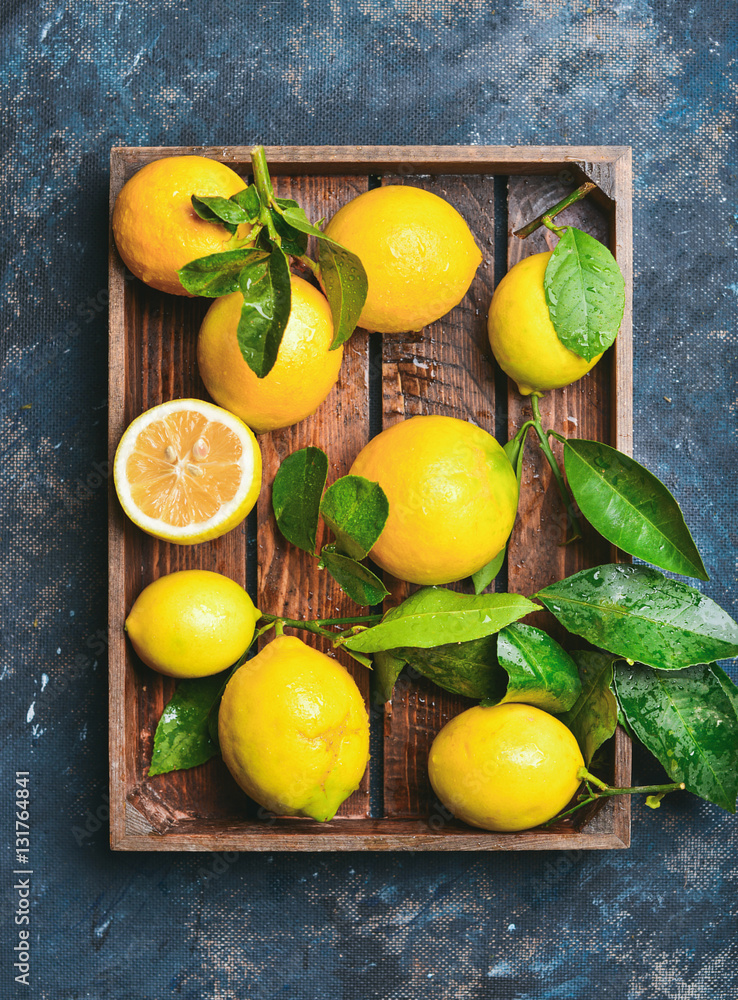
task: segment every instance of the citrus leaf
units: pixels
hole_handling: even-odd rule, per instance
[[[445,690],[474,699],[492,699],[496,701],[504,697],[508,677],[497,663],[496,650],[496,636],[490,635],[472,641],[446,644],[430,648],[403,647],[393,652],[405,660],[418,672]]]
[[[497,636],[497,660],[509,677],[504,694],[495,700],[488,700],[487,704],[518,702],[529,704],[553,713],[565,711],[571,707],[580,695],[581,684],[576,664],[566,651],[543,631],[527,625],[516,623],[503,628]]]
[[[560,720],[575,736],[587,767],[595,753],[614,733],[618,723],[618,705],[613,690],[613,670],[616,657],[600,652],[582,650],[572,652],[572,657],[577,666],[581,682],[581,693],[569,710],[559,716]]]
[[[287,199],[276,199],[277,211],[275,215],[279,214],[290,227],[308,236],[311,235],[319,239],[325,239],[323,232],[318,228],[309,222],[305,212],[295,200]]]
[[[282,250],[287,254],[294,256],[301,256],[306,253],[308,242],[308,235],[302,230],[297,228],[289,223],[287,215],[273,210],[271,216],[276,230],[282,240]],[[293,212],[298,212],[305,218],[305,213],[294,201],[285,199],[277,199],[277,204],[281,206],[289,206]]]
[[[219,222],[225,226],[231,234],[235,234],[240,224],[254,221],[239,203],[231,199],[215,196],[198,196],[192,195],[191,202],[193,207],[198,216],[206,221]]]
[[[256,223],[259,219],[261,211],[261,200],[256,185],[253,184],[231,196],[230,200],[238,205],[243,211],[246,217],[244,220],[250,223]]]
[[[272,488],[272,505],[278,527],[288,541],[311,554],[315,553],[320,503],[327,476],[328,464],[327,455],[318,447],[307,447],[294,452],[285,458],[275,476]]]
[[[356,326],[366,299],[368,286],[366,273],[360,259],[354,254],[321,235],[318,245],[318,259],[321,282],[331,309],[334,329],[334,335],[330,350],[336,349],[350,338]]]
[[[708,575],[676,500],[664,484],[643,466],[615,449],[600,442],[575,439],[566,442],[564,449],[565,468],[569,485],[583,515],[601,535],[624,551],[668,571],[708,580]]]
[[[479,595],[489,586],[499,573],[504,563],[506,554],[506,546],[503,546],[499,553],[485,566],[472,575],[471,579],[475,590],[475,594]]]
[[[724,670],[716,663],[711,665],[713,672],[730,700],[738,717],[738,687]]]
[[[619,661],[615,670],[615,684],[618,698],[630,725],[640,740],[661,763],[672,781],[683,781],[689,791],[734,813],[738,788],[738,720],[734,705],[711,664],[698,664],[677,672],[666,672],[639,664],[629,665]]]
[[[291,290],[290,273],[286,255],[275,245],[269,255],[243,268],[239,277],[239,284],[244,300],[237,329],[237,339],[242,356],[257,377],[262,378],[268,374],[274,365],[291,309]]]
[[[371,680],[372,700],[374,704],[383,704],[391,700],[396,682],[404,666],[406,661],[399,656],[396,651],[381,651],[373,654],[374,667]]]
[[[326,490],[320,505],[320,512],[327,525],[336,537],[336,551],[357,560],[365,558],[380,536],[387,520],[389,509],[387,497],[379,484],[358,476],[349,476],[338,479]]]
[[[625,300],[624,280],[615,258],[603,244],[588,234],[574,227],[568,227],[549,259],[544,276],[544,290],[552,324],[562,345],[589,362],[610,346],[616,338],[623,316]]]
[[[516,437],[508,441],[503,447],[503,449],[515,472],[519,489],[522,481],[522,469],[525,443],[527,434],[524,434],[521,438]]]
[[[408,646],[424,648],[446,644],[451,641],[460,642],[468,641],[492,634],[512,622],[539,608],[521,595],[495,593],[476,596],[464,595],[443,588],[429,587],[416,592],[397,607],[389,610],[379,624],[339,641],[348,648],[364,652],[374,652]]]
[[[331,575],[352,600],[362,606],[373,606],[380,603],[389,594],[382,582],[373,572],[356,560],[340,553],[336,552],[334,546],[328,545],[321,550],[321,564]],[[363,650],[364,653],[372,650]]]
[[[211,709],[220,697],[224,684],[222,673],[208,677],[181,681],[161,716],[156,730],[149,776],[198,766],[219,753],[218,745],[211,737],[209,729],[209,717]]]
[[[647,567],[616,564],[610,564],[585,570],[547,587],[535,595],[569,631],[612,653],[662,669],[678,670],[691,665],[738,655],[738,624],[714,602],[695,589]]]
[[[238,249],[211,255],[191,261],[177,272],[180,282],[186,290],[193,294],[208,297],[219,297],[236,291],[240,288],[239,281],[241,272],[247,265],[255,265],[266,260],[268,254],[263,250],[251,247]]]

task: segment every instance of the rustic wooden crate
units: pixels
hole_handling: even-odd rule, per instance
[[[441,194],[463,213],[483,251],[484,261],[466,299],[450,314],[420,334],[381,337],[358,331],[347,345],[339,383],[315,415],[292,428],[260,436],[265,486],[250,521],[220,539],[193,547],[170,545],[143,534],[124,517],[111,487],[109,513],[110,814],[112,848],[122,850],[500,850],[624,848],[630,844],[629,797],[613,798],[588,814],[547,829],[508,834],[479,831],[450,819],[432,794],[425,769],[430,742],[445,722],[471,703],[421,680],[399,683],[391,704],[371,707],[372,759],[362,784],[330,824],[264,815],[236,786],[219,758],[192,770],[147,778],[156,723],[175,683],[141,665],[124,639],[123,622],[139,590],[160,575],[183,568],[207,568],[255,587],[258,607],[292,618],[355,614],[355,607],[309,556],[284,543],[270,513],[270,484],[281,460],[297,448],[318,444],[329,454],[329,481],[347,472],[359,448],[378,430],[413,414],[441,413],[473,421],[505,440],[530,414],[530,407],[492,362],[486,336],[486,314],[495,281],[495,253],[507,252],[506,266],[555,242],[544,229],[523,242],[510,234],[588,177],[600,189],[561,217],[608,242],[626,278],[626,312],[616,345],[584,380],[545,397],[540,406],[550,426],[567,435],[601,439],[630,454],[632,449],[631,242],[631,150],[617,147],[273,147],[266,150],[277,195],[297,198],[312,219],[328,217],[351,197],[381,183],[409,183]],[[196,367],[196,336],[209,301],[160,294],[127,274],[111,244],[109,431],[110,461],[125,426],[140,412],[166,399],[206,395]],[[526,453],[519,515],[508,550],[507,590],[528,594],[563,576],[618,555],[592,531],[577,545],[561,547],[566,520],[541,452],[531,444]],[[248,148],[149,147],[112,149],[110,208],[125,181],[143,164],[164,156],[197,153],[221,160],[246,177],[251,170]],[[622,787],[630,782],[631,748],[625,733],[618,729],[607,766],[609,781]],[[368,700],[368,671],[339,653]],[[493,217],[506,183],[507,220]],[[395,603],[410,591],[407,585],[389,581]],[[542,611],[530,619],[556,632],[556,623]]]

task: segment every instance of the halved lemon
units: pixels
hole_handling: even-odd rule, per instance
[[[261,453],[253,432],[235,415],[211,403],[197,399],[178,399],[155,406],[137,417],[125,431],[117,448],[114,465],[114,483],[124,512],[139,528],[155,537],[180,544],[194,544],[221,536],[242,522],[253,507],[260,491],[262,468]]]

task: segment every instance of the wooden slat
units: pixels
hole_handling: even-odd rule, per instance
[[[264,486],[257,505],[258,517],[257,538],[259,558],[258,608],[290,618],[340,617],[362,613],[326,572],[320,571],[316,559],[287,543],[276,528],[271,507],[271,484],[282,461],[295,450],[311,445],[322,447],[329,459],[328,484],[347,473],[355,457],[368,440],[369,426],[368,371],[369,362],[367,334],[359,332],[346,345],[338,383],[315,414],[295,426],[260,436],[264,471]],[[368,188],[368,178],[294,178],[281,177],[273,179],[277,196],[293,198],[305,209],[310,219],[330,218],[341,205]],[[367,767],[361,786],[341,807],[339,815],[346,817],[363,817],[369,815],[369,771]],[[354,677],[367,702],[369,698],[369,672],[342,652],[336,656]],[[302,632],[300,638],[324,652],[335,655],[329,641]],[[328,538],[318,538],[319,547]]]
[[[334,146],[274,147],[266,146],[265,150],[272,174],[328,175],[409,173],[418,174],[548,174],[573,165],[594,178],[608,196],[613,196],[608,184],[616,182],[616,165],[630,156],[630,147],[577,146]],[[132,171],[151,160],[170,155],[203,155],[224,161],[242,173],[249,171],[250,147],[234,146],[181,146],[177,147],[123,147],[113,152],[123,160],[127,171]]]
[[[494,268],[490,235],[494,233],[493,181],[487,176],[464,177],[442,176],[427,178],[385,175],[383,184],[409,183],[435,193],[449,201],[468,222],[484,257],[468,295],[457,308],[419,334],[383,335],[383,424],[385,428],[414,415],[440,414],[470,421],[494,434],[494,377],[486,334],[486,313],[492,292]],[[400,683],[386,712],[384,758],[385,811],[388,817],[429,816],[434,800],[427,773],[427,758],[432,740],[445,723],[473,702],[444,691],[422,677],[413,677],[412,684]],[[417,587],[389,579],[389,606],[396,605]]]

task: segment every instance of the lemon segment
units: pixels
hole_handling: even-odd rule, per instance
[[[474,826],[497,831],[516,831],[528,829],[548,821],[566,806],[581,784],[577,773],[583,765],[583,758],[573,734],[556,718],[537,708],[522,704],[505,704],[493,707],[474,706],[453,719],[436,735],[429,754],[429,775],[432,787],[440,800],[456,817]]]
[[[369,721],[364,701],[352,677],[339,663],[293,636],[280,636],[237,670],[227,685],[219,712],[219,740],[224,760],[237,783],[253,800],[278,815],[304,815],[323,822],[331,819],[343,801],[359,786],[369,758]]]
[[[194,544],[218,537],[242,522],[254,505],[260,491],[262,470],[261,453],[252,431],[234,415],[213,404],[197,399],[180,399],[161,404],[143,413],[130,424],[120,441],[114,461],[114,480],[119,499],[125,512],[138,527],[155,537],[181,544]]]
[[[601,358],[601,354],[589,361],[572,352],[562,344],[551,321],[544,291],[544,275],[551,253],[545,252],[527,257],[515,264],[498,285],[494,293],[488,317],[488,337],[496,360],[505,373],[516,382],[521,395],[561,388],[577,380],[590,371]]]
[[[229,578],[215,572],[202,570],[184,570],[165,575],[147,586],[136,600],[126,621],[126,631],[137,654],[144,663],[161,673],[178,678],[204,677],[220,672],[236,662],[249,646],[259,614],[243,587]]]

